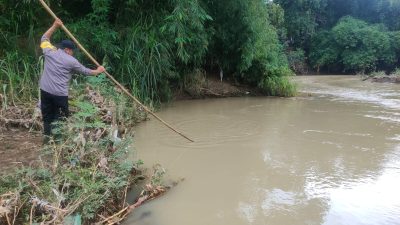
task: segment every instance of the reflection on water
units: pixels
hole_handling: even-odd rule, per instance
[[[162,111],[160,115],[194,139],[196,143],[189,143],[162,127],[156,120],[141,124],[137,131],[136,140],[137,156],[149,164],[160,163],[166,167],[169,177],[176,180],[184,176],[186,180],[162,198],[140,207],[124,224],[179,225],[228,225],[298,224],[400,224],[400,170],[400,87],[392,84],[374,84],[359,81],[356,77],[333,76],[329,77],[300,77],[296,78],[304,97],[288,98],[237,98],[176,102]]]

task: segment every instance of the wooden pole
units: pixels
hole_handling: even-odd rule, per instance
[[[192,142],[194,142],[194,141],[183,134],[169,124],[149,109],[143,104],[135,97],[122,85],[110,74],[106,71],[105,72],[106,76],[110,79],[127,95],[131,98],[146,111],[166,126],[181,136],[188,140]],[[65,32],[77,45],[85,54],[96,66],[100,66],[99,62],[86,50],[74,36],[66,27],[66,26],[62,25],[62,27],[61,27]],[[42,5],[45,9],[54,19],[58,19],[58,18],[55,14],[50,8],[44,1],[45,0],[39,0]]]

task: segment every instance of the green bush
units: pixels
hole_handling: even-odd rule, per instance
[[[124,85],[130,88],[133,94],[147,104],[157,104],[162,101],[167,101],[172,95],[171,87],[179,87],[183,85],[186,76],[197,70],[209,70],[222,69],[227,77],[235,78],[237,81],[257,86],[270,67],[288,67],[288,63],[278,36],[283,37],[285,32],[277,26],[283,25],[284,10],[278,5],[260,0],[223,0],[219,1],[209,0],[134,1],[126,0],[93,0],[89,1],[75,0],[68,1],[50,0],[49,5],[84,46]],[[36,69],[29,76],[38,72],[36,64],[41,53],[38,47],[40,38],[53,21],[35,0],[19,1],[1,0],[0,5],[0,59],[6,58],[11,54],[17,52],[27,65]],[[68,37],[61,31],[54,34],[52,41],[56,43]],[[75,55],[89,67],[95,66],[79,52]],[[25,93],[37,92],[37,90],[31,90]],[[8,61],[2,65],[13,63]]]
[[[339,69],[346,72],[365,72],[374,71],[378,68],[385,68],[395,63],[396,59],[396,54],[391,44],[391,39],[389,33],[384,25],[370,25],[363,21],[355,19],[351,17],[343,17],[331,31],[322,31],[313,38],[311,48],[310,60],[314,68],[318,68],[322,67]]]
[[[258,85],[264,92],[265,94],[269,95],[285,97],[289,97],[293,96],[296,92],[296,87],[294,83],[290,80],[290,75],[294,74],[293,73],[292,71],[285,67],[274,67],[276,68],[271,68],[268,72],[268,74],[265,74],[261,81]]]

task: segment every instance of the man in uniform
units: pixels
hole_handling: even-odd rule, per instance
[[[40,80],[41,98],[41,107],[44,129],[44,134],[47,137],[51,135],[51,123],[57,120],[61,117],[69,117],[68,102],[69,81],[73,72],[89,75],[97,75],[105,71],[104,67],[101,66],[94,70],[86,68],[73,57],[74,51],[76,48],[75,44],[69,40],[64,40],[60,43],[60,47],[58,49],[51,44],[50,40],[52,35],[57,29],[63,25],[62,20],[56,20],[53,24],[44,34],[41,39],[41,43],[40,47],[42,48],[45,59],[44,64],[44,70]]]

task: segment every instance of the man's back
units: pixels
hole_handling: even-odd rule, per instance
[[[69,81],[71,77],[71,73],[75,71],[75,72],[82,73],[87,75],[91,75],[91,70],[83,66],[72,56],[66,53],[64,50],[55,48],[49,41],[45,36],[43,36],[41,46],[44,56],[45,56],[44,69],[42,76],[40,80],[40,88],[45,91],[51,94],[58,96],[68,96],[68,87]]]

